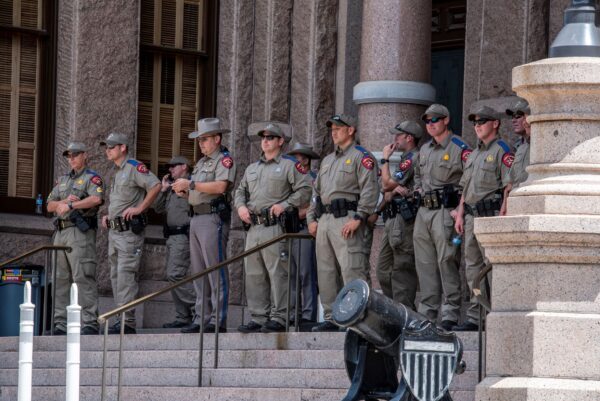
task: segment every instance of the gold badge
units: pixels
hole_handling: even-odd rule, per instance
[[[493,162],[494,160],[494,156],[492,155],[488,155],[486,159],[487,162]]]
[[[347,165],[351,164],[351,159],[346,159],[345,164],[349,164]]]
[[[76,183],[80,185],[83,184],[83,179],[81,179],[77,181],[78,182]]]
[[[443,160],[448,161],[450,158],[449,154],[446,154],[443,156]]]
[[[99,193],[103,192],[102,188],[101,187],[97,187],[96,191]]]

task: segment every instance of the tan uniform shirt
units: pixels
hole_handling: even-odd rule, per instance
[[[396,170],[393,174],[392,177],[398,184],[411,190],[413,189],[414,185],[414,181],[415,165],[418,164],[419,158],[419,151],[417,147],[407,152],[404,152],[401,158],[401,160]]]
[[[316,198],[320,196],[322,204],[330,204],[333,199],[344,199],[358,202],[357,213],[364,219],[375,212],[380,191],[377,166],[372,155],[363,148],[353,143],[344,150],[337,146],[335,151],[324,158],[314,183],[313,197],[307,217],[308,223],[316,221],[315,211],[316,205]]]
[[[240,183],[235,193],[235,209],[245,205],[253,214],[259,214],[262,209],[270,207],[275,204],[279,204],[285,208],[291,206],[299,208],[310,200],[311,186],[310,176],[293,157],[279,155],[273,159],[268,161],[262,155],[260,160],[248,166]]]
[[[233,160],[227,151],[217,150],[210,155],[205,156],[198,161],[192,173],[192,180],[196,182],[203,182],[228,181],[227,192],[231,192],[235,180],[236,170]],[[218,198],[222,194],[208,194],[194,190],[190,191],[188,200],[190,205],[194,206],[197,205],[210,203],[213,199]]]
[[[47,202],[54,201],[60,201],[65,199],[72,194],[76,196],[81,200],[89,196],[97,196],[104,201],[104,184],[102,178],[94,171],[84,167],[81,171],[77,172],[73,171],[58,178],[56,186],[52,190],[47,199]],[[88,217],[97,215],[99,206],[85,210],[81,210],[84,216]],[[67,219],[70,211],[61,216],[56,216],[62,219]]]
[[[505,178],[505,183],[511,183],[516,186],[526,181],[528,177],[528,172],[527,174],[526,168],[530,163],[530,143],[527,141],[523,141],[517,148],[513,163],[508,174]]]
[[[111,220],[122,215],[123,211],[130,207],[136,207],[143,202],[147,191],[151,189],[156,185],[160,185],[158,178],[151,172],[147,168],[143,163],[133,159],[125,159],[117,169],[111,181],[110,204],[109,203],[108,215]]]
[[[421,147],[419,157],[419,163],[415,164],[415,190],[426,192],[434,190],[440,190],[446,185],[452,184],[458,187],[463,171],[463,165],[469,157],[471,150],[467,144],[459,137],[451,133],[440,145],[433,138]]]
[[[164,192],[160,192],[153,206],[154,210],[159,214],[166,213],[166,224],[171,227],[184,226],[189,224],[191,218],[189,212],[189,206],[188,199],[178,196],[170,188]]]
[[[503,178],[507,175],[514,158],[511,148],[505,142],[498,138],[496,138],[486,145],[481,141],[469,157],[465,165],[465,170],[459,186],[463,187],[463,194],[466,204],[472,205],[481,200],[488,198],[504,187]]]

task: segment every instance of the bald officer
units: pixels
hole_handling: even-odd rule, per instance
[[[422,204],[418,211],[415,222],[413,238],[417,273],[421,292],[421,300],[417,310],[434,322],[438,317],[438,311],[441,305],[441,324],[444,329],[451,330],[458,322],[460,314],[460,283],[458,253],[458,248],[452,245],[451,239],[454,233],[454,218],[459,201],[459,184],[463,171],[463,166],[472,150],[461,138],[453,134],[449,129],[450,115],[446,107],[439,104],[432,104],[422,116],[431,139],[420,148],[419,161],[415,166],[415,191],[419,192],[422,198]]]
[[[166,213],[166,222],[162,232],[166,239],[167,257],[166,276],[170,283],[178,282],[187,277],[190,269],[190,243],[189,239],[190,223],[189,205],[186,197],[177,196],[172,187],[173,182],[181,178],[190,179],[190,163],[188,159],[182,156],[175,156],[168,163],[169,174],[165,175],[162,180],[161,191],[153,206],[154,210],[159,214]],[[171,292],[175,308],[175,320],[164,324],[163,328],[181,328],[190,325],[194,316],[194,310],[196,295],[191,282],[175,288]]]
[[[342,114],[334,116],[327,121],[327,125],[331,130],[335,151],[324,158],[314,184],[313,196],[307,218],[310,234],[316,237],[316,251],[319,292],[324,311],[324,322],[314,327],[313,331],[329,331],[338,330],[337,326],[331,322],[331,307],[341,287],[355,279],[362,279],[370,283],[369,271],[370,237],[371,233],[366,223],[368,217],[374,213],[379,196],[379,188],[376,163],[372,155],[365,149],[356,143],[356,118]]]
[[[506,114],[512,118],[512,124],[514,132],[521,137],[520,143],[517,148],[514,161],[506,178],[506,184],[503,204],[499,215],[504,216],[507,212],[507,200],[510,193],[514,187],[516,187],[527,180],[528,176],[526,168],[530,163],[530,149],[531,127],[526,118],[531,114],[528,102],[522,98],[518,98],[514,105],[510,108],[506,110]]]
[[[71,170],[59,178],[47,201],[47,210],[54,213],[56,217],[55,224],[56,228],[53,244],[72,247],[72,252],[57,254],[56,279],[56,299],[54,299],[54,334],[66,334],[66,306],[70,304],[70,285],[73,281],[78,286],[79,302],[82,308],[82,323],[81,335],[98,334],[98,295],[96,277],[96,236],[98,207],[104,202],[104,186],[102,178],[94,171],[87,167],[87,148],[83,143],[71,142],[63,153],[68,159]]]
[[[226,259],[226,253],[231,215],[230,195],[235,179],[236,169],[233,159],[226,148],[222,144],[222,135],[231,131],[221,128],[219,118],[207,118],[198,121],[198,130],[191,133],[188,138],[196,139],[203,156],[197,163],[190,179],[179,178],[172,187],[179,195],[187,195],[194,216],[191,221],[190,244],[192,267],[192,274],[197,274]],[[198,333],[203,320],[205,332],[226,331],[229,284],[228,268],[222,268],[195,282],[196,295],[195,317],[191,325],[181,329],[183,333]],[[200,316],[203,302],[205,301],[204,316]],[[217,304],[220,309],[217,323]]]
[[[492,108],[487,106],[479,106],[467,117],[474,125],[478,140],[478,146],[469,157],[460,184],[463,189],[455,223],[455,229],[460,234],[464,234],[465,252],[465,270],[471,298],[465,321],[461,325],[453,326],[452,331],[473,331],[478,329],[479,310],[477,301],[473,294],[474,281],[481,270],[489,264],[479,243],[474,234],[474,218],[498,216],[501,208],[503,191],[508,173],[514,159],[511,147],[499,137],[500,118]],[[484,284],[481,291],[486,295]]]
[[[311,182],[307,170],[302,167],[294,157],[282,154],[282,148],[285,142],[284,134],[280,126],[274,123],[269,123],[257,133],[261,141],[262,155],[258,161],[248,166],[235,194],[235,207],[241,220],[245,223],[251,225],[247,233],[245,248],[247,250],[279,235],[283,232],[277,218],[289,207],[300,208],[309,201],[311,192]],[[252,319],[248,324],[241,325],[238,330],[244,333],[261,331],[266,332],[279,332],[285,330],[288,286],[289,263],[280,260],[280,253],[287,251],[286,241],[250,255],[245,259],[246,295]]]
[[[413,201],[414,167],[418,162],[419,152],[417,144],[423,133],[421,126],[416,121],[404,121],[389,130],[394,137],[394,142],[383,149],[383,155],[381,171],[381,181],[384,192],[385,206],[383,213],[385,224],[380,254],[377,266],[377,277],[384,295],[413,309],[418,284],[418,280],[415,267],[413,237],[414,220],[419,206]],[[395,172],[391,174],[389,166],[389,159],[396,150],[402,151],[401,160]]]
[[[160,180],[142,163],[129,157],[128,139],[124,134],[112,133],[100,145],[105,147],[107,158],[115,164],[115,172],[111,180],[108,213],[102,220],[103,227],[109,228],[109,248],[108,255],[111,272],[111,281],[114,299],[117,307],[124,305],[134,300],[138,293],[137,274],[139,270],[143,249],[145,228],[147,221],[144,212],[152,205],[161,189]],[[136,333],[135,310],[126,311],[124,333]],[[118,334],[121,329],[120,318],[108,331],[112,334]]]

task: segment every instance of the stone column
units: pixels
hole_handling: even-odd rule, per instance
[[[290,100],[290,123],[293,128],[294,141],[312,144],[317,153],[326,153],[331,140],[326,124],[327,119],[333,114],[334,107],[336,68],[337,0],[296,0],[294,4],[293,17],[291,93]]]
[[[431,21],[432,1],[414,0],[365,0],[363,4],[362,37],[360,73],[361,82],[354,87],[354,100],[359,106],[358,110],[359,124],[358,130],[361,142],[367,149],[380,152],[384,145],[390,142],[389,128],[402,120],[418,118],[428,104],[435,100],[435,89],[430,85]]]
[[[529,120],[532,126],[531,157],[528,180],[508,198],[508,217],[476,219],[475,232],[493,266],[492,310],[487,319],[487,378],[476,388],[476,399],[482,401],[532,401],[595,400],[600,399],[600,207],[600,80],[600,58],[552,58],[517,67],[513,71],[513,87],[517,94],[529,100],[532,112]]]

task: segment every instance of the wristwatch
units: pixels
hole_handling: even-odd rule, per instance
[[[382,165],[389,162],[389,159],[382,158],[381,160],[380,158],[380,162]]]
[[[73,203],[74,202],[70,201],[67,203],[69,210],[73,210]]]
[[[195,181],[191,180],[190,181],[189,186],[189,190],[194,190],[195,186]]]

